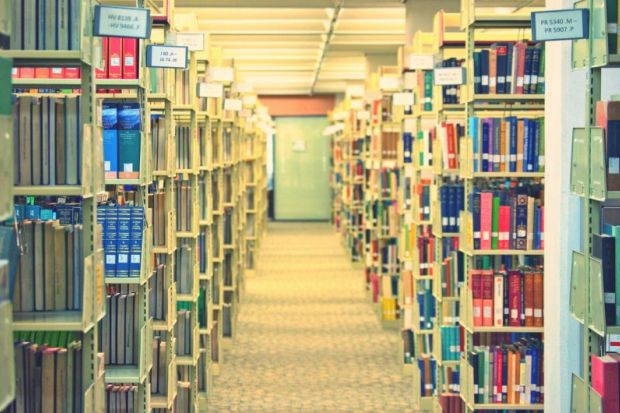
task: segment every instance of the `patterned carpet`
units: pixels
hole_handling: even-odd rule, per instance
[[[404,377],[398,360],[398,332],[383,331],[364,293],[362,271],[353,269],[340,242],[340,238],[328,224],[304,223],[277,223],[270,226],[262,247],[257,275],[246,280],[246,291],[239,316],[238,335],[232,349],[226,350],[220,376],[215,378],[214,388],[208,406],[210,412],[406,412],[412,404],[412,379]]]

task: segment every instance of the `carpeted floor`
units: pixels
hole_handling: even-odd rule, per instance
[[[398,357],[399,334],[395,331],[383,331],[363,290],[363,273],[361,269],[354,270],[340,242],[340,237],[329,224],[305,223],[272,223],[262,246],[257,276],[246,279],[246,292],[243,298],[238,323],[238,335],[232,349],[225,351],[220,376],[215,378],[213,391],[208,406],[210,412],[399,412],[411,411],[412,378],[403,376]]]

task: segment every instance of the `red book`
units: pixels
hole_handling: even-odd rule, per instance
[[[534,326],[539,327],[543,327],[544,288],[544,282],[543,273],[539,268],[534,272],[533,279],[534,288],[533,299],[534,303],[533,314],[533,318]]]
[[[498,249],[509,249],[510,245],[510,228],[511,214],[511,210],[510,206],[499,206],[499,232]]]
[[[122,64],[123,72],[123,79],[138,79],[138,39],[124,38],[122,42],[123,58]]]
[[[483,326],[482,309],[482,270],[476,269],[472,269],[470,272],[470,278],[472,294],[473,304],[473,318],[474,326]]]
[[[518,50],[517,54],[518,58],[517,63],[516,86],[516,94],[523,94],[524,79],[525,65],[525,51],[526,47],[525,43],[519,42],[513,46]]]
[[[490,192],[480,192],[480,229],[481,233],[480,248],[482,250],[490,250],[491,248],[492,215],[492,204],[493,194]]]
[[[522,295],[521,286],[521,278],[522,276],[520,270],[508,270],[509,294],[509,326],[521,326],[521,293]]]
[[[34,77],[38,79],[48,79],[51,77],[50,68],[48,67],[36,67],[34,71]]]
[[[619,413],[620,409],[619,394],[620,396],[619,387],[620,365],[616,359],[608,355],[600,357],[591,354],[592,372],[592,388],[602,397],[603,413]]]
[[[50,77],[53,79],[63,79],[65,76],[65,69],[61,67],[52,67],[50,71]]]
[[[495,354],[496,381],[496,391],[495,395],[497,403],[502,403],[503,383],[504,385],[503,378],[503,353],[501,348],[497,348]]]
[[[68,79],[79,79],[81,76],[81,72],[80,68],[76,67],[68,67],[64,69],[65,78]]]
[[[493,326],[493,304],[494,282],[493,270],[482,270],[482,316],[483,326]]]
[[[97,68],[95,72],[96,74],[96,79],[104,79],[108,77],[108,49],[109,41],[108,43],[109,38],[107,37],[103,37],[102,40],[102,54],[103,66],[101,70]]]
[[[12,78],[20,78],[20,72],[21,68],[15,67],[13,67],[12,70]]]
[[[35,78],[35,68],[29,67],[23,67],[21,68],[20,69],[20,78],[31,79]]]
[[[456,164],[456,151],[455,132],[453,124],[446,124],[447,143],[448,161],[448,167],[451,169],[456,169],[457,165]]]
[[[112,37],[108,39],[108,61],[107,65],[108,69],[108,78],[113,79],[122,79],[122,40],[124,39]]]
[[[526,271],[523,276],[524,278],[524,311],[525,317],[524,326],[529,327],[534,327],[534,295],[535,291],[534,278],[534,273],[531,271]]]

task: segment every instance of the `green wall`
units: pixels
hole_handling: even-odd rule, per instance
[[[327,117],[278,117],[276,121],[276,127],[274,151],[275,165],[274,177],[275,215],[275,220],[329,220],[331,208],[329,181],[329,138],[322,135],[323,130],[328,124]]]

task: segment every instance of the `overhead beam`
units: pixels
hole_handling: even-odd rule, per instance
[[[330,44],[331,40],[334,35],[334,31],[337,24],[344,0],[338,0],[333,10],[333,14],[329,23],[329,27],[322,46],[321,48],[321,52],[313,78],[312,84],[309,92],[312,96],[321,68],[322,64]]]

